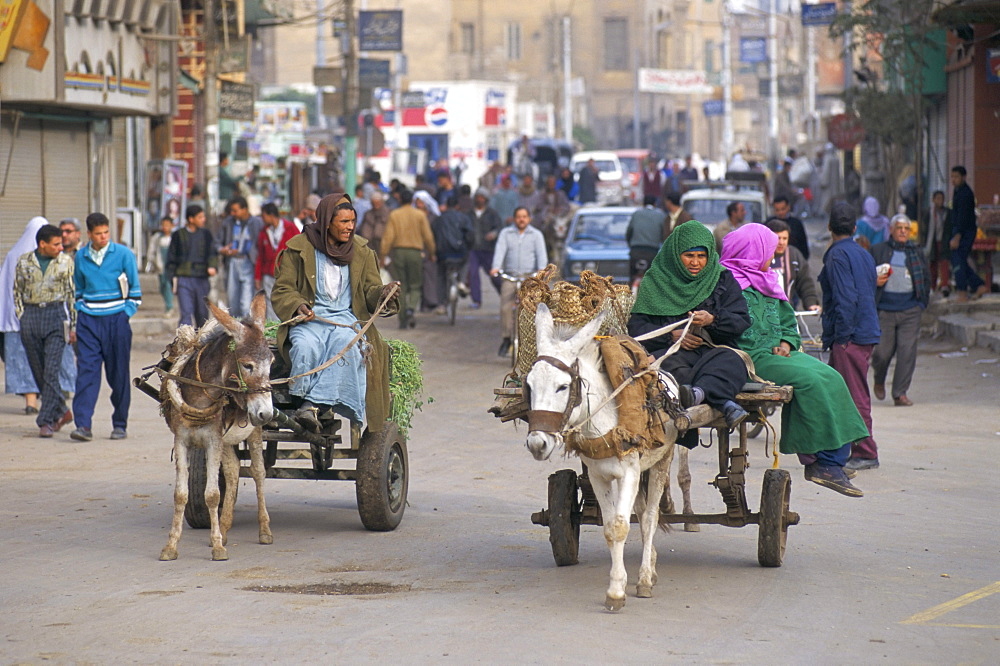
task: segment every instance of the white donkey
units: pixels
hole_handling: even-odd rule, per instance
[[[546,304],[539,304],[536,313],[537,348],[539,356],[526,378],[530,394],[529,431],[526,445],[536,460],[545,460],[564,444],[563,431],[580,425],[580,435],[585,438],[595,438],[610,432],[618,425],[618,412],[613,400],[607,401],[613,389],[601,362],[598,344],[594,338],[604,318],[603,313],[577,331],[557,329]],[[656,578],[656,553],[652,541],[658,524],[660,501],[669,478],[677,431],[669,419],[665,429],[666,439],[661,446],[644,450],[635,449],[621,457],[594,459],[581,455],[601,509],[605,537],[611,553],[612,563],[605,607],[612,612],[624,607],[627,576],[624,564],[624,547],[629,531],[633,506],[638,516],[643,544],[642,559],[637,588],[637,597],[651,597]],[[648,486],[640,489],[642,473],[648,470]]]

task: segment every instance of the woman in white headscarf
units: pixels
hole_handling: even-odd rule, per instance
[[[437,264],[429,256],[425,256],[423,263],[423,273],[422,298],[421,308],[425,311],[434,311],[438,305]],[[413,193],[413,206],[424,213],[427,217],[429,224],[433,226],[434,221],[441,213],[438,204],[426,190],[418,190]]]
[[[13,291],[16,265],[19,257],[37,248],[36,233],[49,222],[45,217],[37,216],[29,221],[23,234],[8,253],[0,269],[0,330],[3,334],[3,358],[5,366],[5,392],[19,394],[25,396],[25,414],[33,414],[38,412],[37,399],[39,390],[32,375],[26,354],[19,335],[20,323],[15,312]],[[63,391],[72,392],[75,388],[76,368],[74,352],[68,344],[65,348],[60,376],[60,384]]]

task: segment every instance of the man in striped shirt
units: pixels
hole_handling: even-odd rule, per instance
[[[71,434],[72,440],[92,441],[92,418],[100,388],[102,363],[110,386],[113,409],[111,439],[124,439],[127,435],[127,423],[130,404],[130,357],[132,334],[129,320],[136,312],[141,301],[141,291],[135,257],[126,246],[111,241],[109,219],[101,213],[92,213],[85,219],[90,242],[77,252],[74,278],[77,316],[77,360],[78,372],[73,407],[76,428]]]

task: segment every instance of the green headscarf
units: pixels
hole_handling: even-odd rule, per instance
[[[686,314],[707,299],[715,288],[723,269],[720,263],[713,233],[698,221],[688,221],[676,227],[663,244],[653,260],[640,285],[632,312],[660,316],[676,316]],[[706,267],[696,275],[691,275],[680,259],[681,253],[697,247],[705,248],[708,255]]]

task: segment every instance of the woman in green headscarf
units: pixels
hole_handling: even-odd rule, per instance
[[[704,402],[721,411],[730,427],[736,427],[746,416],[746,412],[733,400],[748,378],[746,366],[739,356],[730,349],[713,347],[709,344],[733,346],[751,323],[741,288],[729,271],[721,266],[713,235],[705,226],[696,221],[689,221],[677,227],[665,241],[642,280],[628,325],[629,335],[636,337],[694,315],[692,326],[677,352],[663,362],[661,368],[670,373],[681,385],[681,403],[686,407]],[[682,327],[669,333],[644,341],[645,349],[658,358],[681,336]],[[696,434],[692,441],[681,441],[686,445],[697,444]]]

